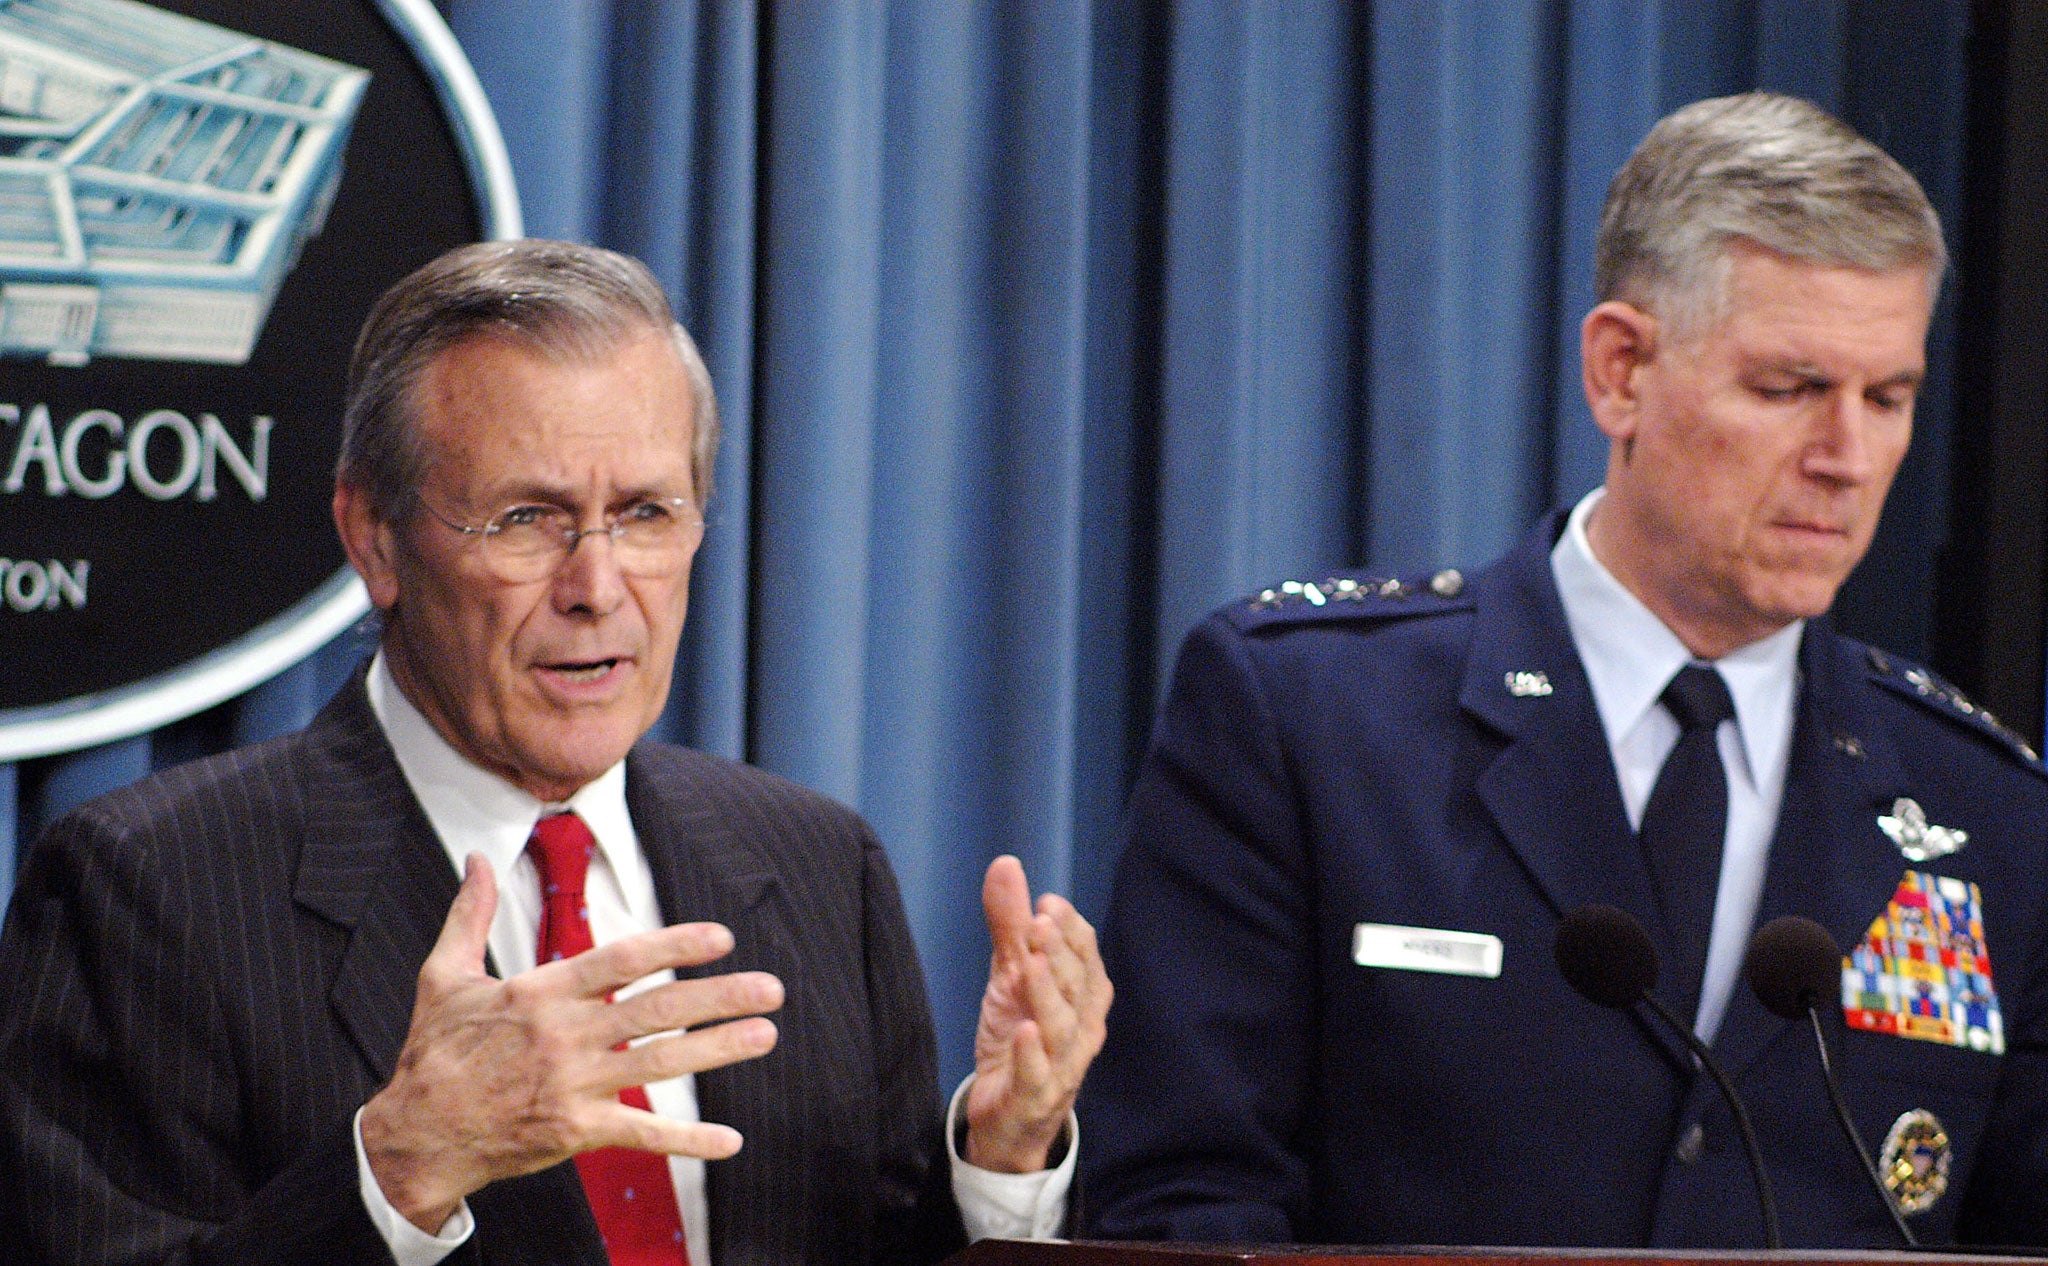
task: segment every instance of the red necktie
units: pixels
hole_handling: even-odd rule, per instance
[[[578,1154],[575,1162],[611,1262],[617,1266],[687,1266],[688,1256],[669,1165],[664,1155],[614,1146]],[[587,825],[575,813],[562,813],[539,820],[527,847],[540,869],[543,897],[536,962],[543,964],[579,954],[593,947],[584,892],[586,873],[596,842]],[[622,1088],[618,1098],[631,1107],[651,1111],[643,1086]]]

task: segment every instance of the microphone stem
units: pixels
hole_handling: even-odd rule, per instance
[[[1918,1247],[1917,1238],[1908,1225],[1854,1124],[1834,1071],[1818,1008],[1809,1004],[1806,1011],[1815,1039],[1825,1083],[1836,1117],[1869,1177],[1896,1229],[1908,1247]]]
[[[1641,999],[1676,1032],[1684,1039],[1700,1064],[1714,1080],[1730,1109],[1754,1177],[1766,1233],[1767,1247],[1774,1251],[1784,1249],[1784,1244],[1773,1192],[1749,1116],[1733,1086],[1705,1045],[1688,1025],[1684,1024],[1655,995],[1646,993]]]

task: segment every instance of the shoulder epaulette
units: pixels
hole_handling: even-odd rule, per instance
[[[1865,656],[1874,680],[1900,695],[1991,737],[2028,763],[2040,768],[2040,756],[2020,735],[2000,722],[1993,713],[1970,700],[1961,690],[1924,667],[1898,659],[1875,647],[1866,647]]]
[[[1464,576],[1455,569],[1444,569],[1427,576],[1405,578],[1340,574],[1319,580],[1288,580],[1232,604],[1229,610],[1244,627],[1332,618],[1417,615],[1469,607]]]

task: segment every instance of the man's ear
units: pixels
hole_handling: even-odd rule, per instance
[[[364,581],[373,605],[380,611],[390,611],[398,597],[397,541],[394,531],[376,512],[366,491],[347,482],[338,482],[334,493],[333,512],[338,534],[351,563]]]
[[[1582,324],[1582,366],[1584,389],[1595,424],[1613,441],[1626,441],[1634,436],[1640,402],[1638,371],[1656,356],[1659,331],[1657,319],[1633,305],[1611,299],[1592,308]]]

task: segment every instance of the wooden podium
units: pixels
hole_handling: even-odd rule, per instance
[[[984,1239],[950,1258],[945,1266],[1223,1266],[1227,1263],[1256,1263],[1260,1266],[1588,1266],[1698,1266],[1703,1263],[1811,1263],[1829,1266],[1953,1266],[2039,1263],[2039,1258],[1976,1253],[1863,1250],[1704,1251],[1667,1250],[1468,1248],[1355,1248],[1320,1246],[1230,1246],[1086,1241],[1042,1242]]]

